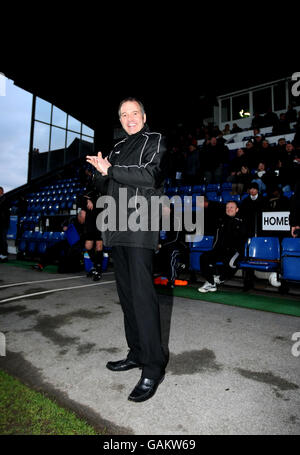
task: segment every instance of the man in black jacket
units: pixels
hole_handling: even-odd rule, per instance
[[[262,213],[265,207],[266,201],[264,197],[259,193],[259,188],[257,182],[251,182],[248,188],[249,195],[241,202],[240,207],[240,216],[244,219],[246,224],[249,237],[262,235]]]
[[[165,152],[161,134],[150,132],[146,122],[146,116],[142,103],[134,98],[128,98],[120,103],[119,116],[121,124],[126,133],[126,137],[115,145],[109,156],[104,159],[100,152],[96,156],[88,156],[86,160],[97,169],[94,180],[97,190],[112,197],[117,210],[114,225],[106,230],[101,227],[104,244],[112,249],[117,289],[124,316],[125,331],[129,352],[125,360],[107,362],[107,368],[113,371],[124,371],[134,368],[142,368],[142,377],[130,394],[128,399],[135,402],[145,401],[153,396],[164,377],[167,360],[161,344],[161,332],[158,299],[154,286],[152,272],[153,254],[158,244],[159,225],[156,230],[146,229],[134,229],[124,226],[124,220],[129,223],[138,213],[138,206],[142,195],[149,204],[152,196],[162,194],[164,176],[163,167]]]
[[[237,216],[239,209],[235,201],[229,201],[226,205],[226,215],[220,222],[217,230],[215,242],[211,251],[204,252],[200,257],[200,268],[202,276],[207,280],[202,287],[197,290],[202,293],[213,292],[217,290],[217,284],[220,284],[234,276],[237,270],[237,261],[243,254],[246,238],[246,234],[245,225],[242,219]],[[216,262],[223,262],[221,275],[216,275]]]

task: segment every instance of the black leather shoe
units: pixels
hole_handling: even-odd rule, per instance
[[[109,370],[114,371],[126,371],[135,368],[142,368],[142,365],[134,361],[128,359],[124,359],[122,360],[113,362],[113,361],[108,362],[106,366]]]
[[[145,378],[141,378],[140,380],[132,391],[128,397],[128,400],[136,402],[142,402],[147,400],[151,398],[155,393],[160,383],[164,380],[164,376],[162,376],[157,380]]]

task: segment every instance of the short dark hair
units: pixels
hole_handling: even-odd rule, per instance
[[[126,102],[134,102],[138,103],[141,109],[142,115],[146,114],[145,113],[145,111],[143,103],[137,99],[133,97],[127,97],[121,101],[119,105],[118,112],[119,118],[121,115],[121,109],[122,105]]]
[[[230,200],[226,202],[226,207],[227,205],[227,204],[232,203],[234,203],[238,209],[239,207],[239,206],[237,202],[238,201],[232,200]]]

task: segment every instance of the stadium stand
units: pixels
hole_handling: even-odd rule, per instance
[[[227,181],[230,164],[239,148],[245,149],[247,142],[253,142],[257,130],[249,129],[224,135],[220,131],[216,125],[209,128],[202,128],[202,138],[198,139],[196,134],[191,134],[188,128],[184,136],[181,130],[169,143],[169,148],[175,147],[177,151],[172,157],[172,170],[167,177],[165,187],[165,193],[170,199],[174,196],[180,196],[184,208],[192,205],[193,211],[202,210],[197,205],[197,196],[206,196],[208,200],[225,205],[229,201],[236,201],[239,205],[248,195],[245,189],[242,194],[234,194],[232,182]],[[85,165],[85,159],[80,159],[73,163],[72,172],[66,167],[55,171],[45,179],[41,177],[20,191],[11,206],[11,216],[18,216],[18,231],[15,241],[19,257],[27,257],[32,258],[36,255],[43,254],[48,246],[61,239],[64,234],[60,230],[59,224],[63,217],[75,215],[79,208],[79,198],[85,188],[79,177]],[[294,282],[300,282],[300,278],[292,265],[295,261],[298,267],[299,255],[295,254],[288,241],[289,231],[277,232],[256,232],[256,237],[249,239],[245,247],[245,261],[240,263],[240,269],[251,268],[269,273],[276,271],[281,274],[283,280],[290,280]],[[223,172],[221,182],[207,184],[200,169],[198,182],[189,182],[185,180],[184,165],[188,145],[191,141],[197,144],[201,163],[201,153],[204,149],[205,142],[212,137],[217,137],[218,143],[222,143],[229,152],[227,157],[223,161]],[[260,129],[259,133],[268,140],[270,147],[267,153],[282,153],[278,143],[283,137],[286,143],[293,143],[295,151],[300,145],[294,141],[297,133],[296,124],[291,124],[289,133],[279,135],[274,132],[272,127],[265,127]],[[214,241],[214,237],[204,232],[204,238],[197,242],[187,242],[190,250],[188,270],[201,273],[199,259],[201,254],[211,248]],[[21,195],[25,198],[27,205],[26,213],[18,214],[18,201]],[[294,193],[292,184],[284,188],[281,184],[284,196],[290,200]],[[275,252],[271,257],[263,247],[272,241],[276,243]],[[268,196],[269,184],[263,193],[264,198]],[[254,176],[255,169],[251,168],[251,175]],[[272,167],[267,170],[276,172]],[[262,243],[258,243],[262,236]],[[256,259],[266,260],[260,262]]]

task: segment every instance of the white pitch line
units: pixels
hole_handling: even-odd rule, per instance
[[[13,283],[14,284],[1,285],[0,288],[5,288],[24,285],[30,284],[43,283],[57,281],[68,280],[80,278],[84,278],[86,276],[84,275],[79,275],[81,276],[76,276],[60,278],[43,280],[38,280],[25,282]],[[106,272],[102,275],[114,274],[114,272]]]
[[[70,290],[88,287],[101,285],[115,283],[115,280],[111,281],[109,281],[84,285],[64,288],[55,289],[28,294],[26,294],[2,300],[0,300],[0,303],[4,303],[9,302],[15,300],[26,298],[39,295],[56,292],[61,291]]]

